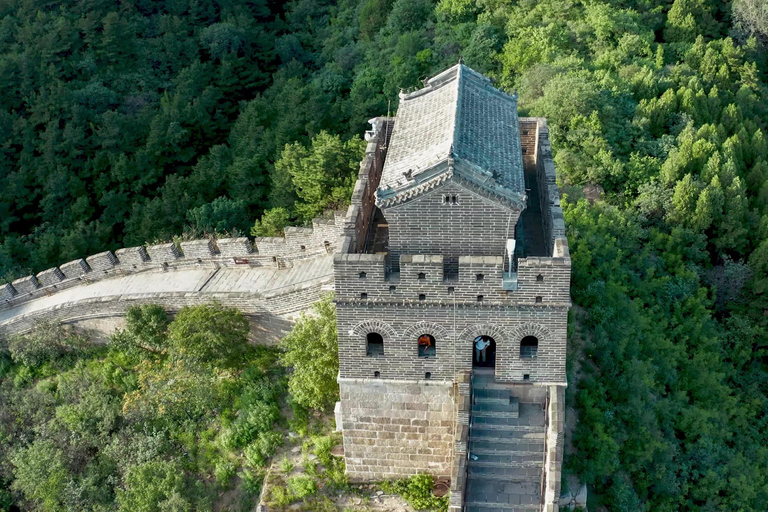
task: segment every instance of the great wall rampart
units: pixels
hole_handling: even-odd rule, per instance
[[[125,310],[135,304],[156,303],[173,312],[185,306],[216,300],[225,305],[238,308],[251,318],[255,341],[272,344],[289,328],[296,315],[333,289],[332,253],[336,250],[340,232],[345,220],[344,212],[335,212],[330,215],[314,219],[311,227],[286,227],[282,237],[243,238],[204,239],[135,247],[104,252],[70,262],[0,286],[0,340],[30,330],[38,321],[51,320],[93,330],[97,336],[107,335],[121,325]]]

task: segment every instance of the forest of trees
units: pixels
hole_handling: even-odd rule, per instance
[[[354,176],[367,118],[396,111],[398,90],[420,86],[420,80],[459,61],[493,78],[502,90],[519,92],[521,114],[548,117],[574,264],[569,396],[579,417],[573,440],[579,455],[566,460],[566,467],[592,486],[600,502],[612,511],[766,511],[768,504],[768,15],[762,0],[438,0],[297,0],[285,3],[191,0],[59,3],[31,0],[0,3],[0,271],[8,279],[106,249],[213,231],[273,234],[288,222],[304,222],[324,209],[342,206]],[[583,185],[599,185],[605,193],[594,203],[583,198]]]

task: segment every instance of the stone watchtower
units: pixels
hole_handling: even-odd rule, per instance
[[[396,119],[375,118],[366,138],[369,142],[334,263],[339,346],[341,403],[337,404],[337,423],[343,434],[348,476],[355,481],[402,477],[422,472],[451,479],[452,509],[541,510],[555,510],[560,487],[567,320],[570,297],[570,260],[545,119],[517,117],[517,99],[494,88],[488,79],[460,64],[426,81],[424,89],[401,96]]]

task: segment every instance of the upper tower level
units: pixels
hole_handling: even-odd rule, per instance
[[[519,211],[525,207],[526,196],[516,96],[509,96],[494,88],[489,79],[460,64],[426,81],[424,89],[408,94],[402,94],[387,155],[377,193],[377,205],[382,208],[388,208],[414,199],[424,193],[452,180],[482,196],[488,197],[512,210]]]
[[[487,78],[460,64],[426,81],[424,89],[408,94],[402,94],[376,193],[376,205],[380,210],[377,225],[386,225],[386,236],[377,232],[379,246],[385,238],[393,269],[399,268],[401,253],[443,255],[447,273],[455,270],[459,256],[503,256],[508,246],[507,240],[514,238],[521,212],[527,207],[527,196],[516,97],[507,95],[495,89]]]

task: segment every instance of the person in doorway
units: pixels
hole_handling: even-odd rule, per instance
[[[486,361],[486,355],[487,349],[491,342],[483,336],[478,336],[475,340],[475,348],[476,362],[481,363],[481,357],[484,364]]]

